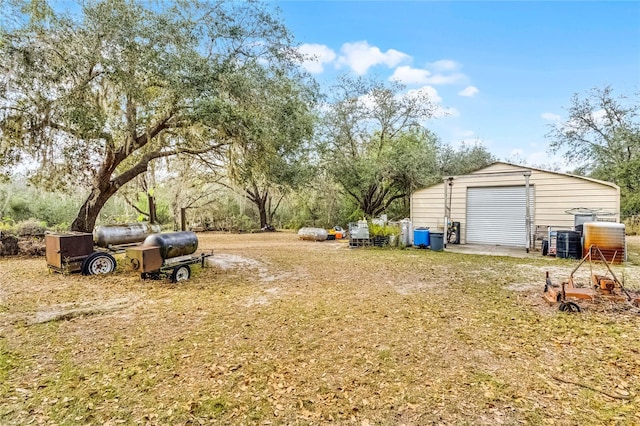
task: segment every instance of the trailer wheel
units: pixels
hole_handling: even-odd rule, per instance
[[[574,313],[579,313],[581,310],[578,304],[577,304],[573,302],[561,302],[559,306],[559,310],[563,312]]]
[[[172,273],[171,278],[171,282],[175,283],[188,280],[190,277],[191,271],[189,266],[187,265],[183,265],[175,268]]]
[[[95,275],[106,274],[110,273],[114,271],[116,267],[116,262],[114,258],[110,254],[106,253],[98,252],[94,252],[86,258],[82,264],[82,275]]]

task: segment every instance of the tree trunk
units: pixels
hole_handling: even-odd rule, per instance
[[[147,193],[149,209],[149,221],[152,225],[157,223],[157,212],[155,200],[155,197]]]
[[[93,188],[90,194],[80,209],[77,216],[71,226],[71,231],[92,233],[99,213],[106,203],[116,191],[115,191],[111,185],[106,188]]]
[[[259,199],[259,201],[257,205],[259,211],[260,223],[260,230],[268,225],[267,218],[267,210],[266,203],[264,199]]]
[[[186,210],[188,209],[184,208],[181,208],[180,211],[180,215],[181,225],[180,230],[182,231],[186,231],[187,229]]]

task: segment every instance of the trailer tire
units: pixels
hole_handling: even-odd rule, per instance
[[[573,313],[577,313],[581,312],[579,305],[573,302],[561,302],[559,306],[559,310],[563,312]]]
[[[171,283],[175,283],[183,281],[187,281],[190,277],[191,273],[190,267],[187,265],[182,265],[173,269],[173,271],[171,277]]]
[[[114,271],[116,267],[116,262],[113,256],[107,253],[99,252],[94,252],[85,259],[82,264],[81,270],[83,275],[95,275],[106,274],[110,273]]]

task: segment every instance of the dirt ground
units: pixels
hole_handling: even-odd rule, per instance
[[[213,251],[206,268],[195,267],[191,280],[179,284],[144,279],[124,269],[121,254],[117,272],[106,276],[49,273],[44,258],[0,258],[0,424],[354,424],[359,425],[494,424],[640,425],[640,315],[636,307],[608,302],[582,303],[583,313],[566,315],[541,299],[546,270],[555,282],[565,279],[577,261],[539,257],[516,258],[410,249],[349,249],[347,241],[301,242],[295,234],[280,232],[260,234],[198,233],[201,251]],[[629,288],[640,289],[640,268],[629,263],[614,268]],[[629,253],[636,253],[639,241],[629,240]]]

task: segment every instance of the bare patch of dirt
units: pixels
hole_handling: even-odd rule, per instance
[[[216,266],[224,270],[234,268],[240,268],[244,267],[255,268],[259,268],[263,265],[260,262],[237,255],[231,254],[220,253],[216,253],[214,257],[207,258],[206,262],[211,266]]]
[[[33,319],[28,324],[41,324],[46,322],[67,320],[78,317],[97,315],[123,310],[130,307],[139,300],[136,298],[118,298],[120,299],[105,300],[77,303],[70,303],[52,306],[47,306],[46,309],[36,312]]]

